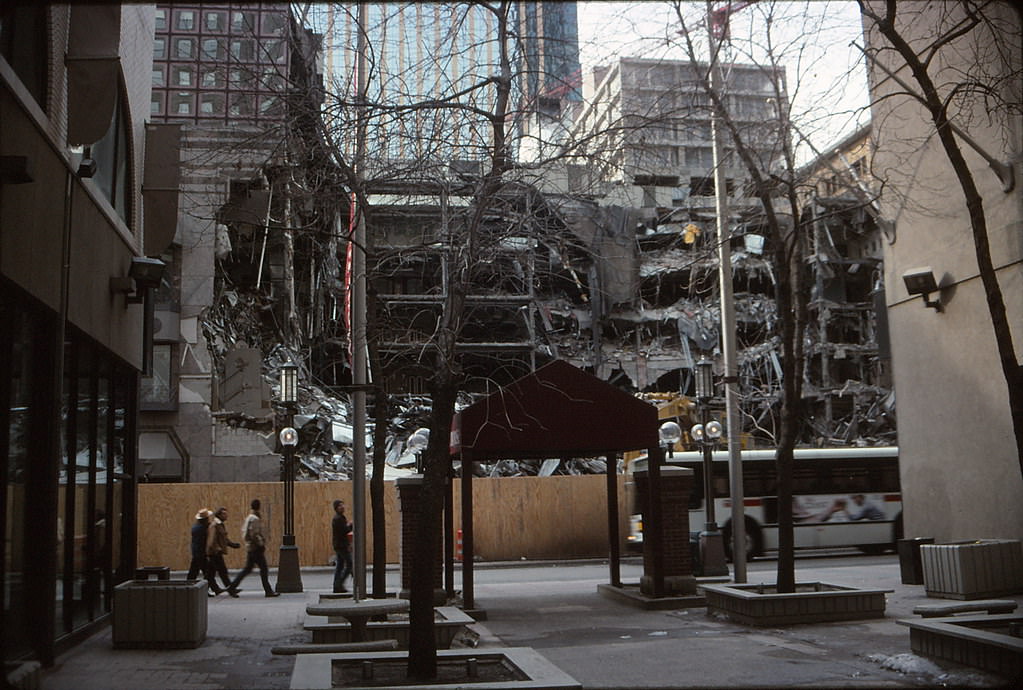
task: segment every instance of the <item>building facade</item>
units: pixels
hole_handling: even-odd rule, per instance
[[[176,207],[174,132],[148,125],[153,8],[141,5],[41,4],[13,3],[0,8],[0,304],[6,326],[0,338],[0,448],[3,452],[0,516],[4,545],[0,558],[3,598],[2,640],[5,662],[32,659],[51,664],[55,654],[108,618],[114,585],[133,576],[135,561],[136,412],[138,374],[149,365],[147,310],[162,266],[144,257],[161,253],[170,239],[153,211]]]
[[[903,95],[907,87],[919,90],[911,72],[869,20],[864,22],[868,51],[880,59],[870,61],[875,146],[872,171],[884,183],[880,215],[893,225],[884,245],[885,279],[895,389],[898,397],[901,478],[906,536],[932,537],[940,541],[986,538],[1023,538],[1023,475],[1011,421],[1007,384],[997,349],[988,299],[979,271],[978,252],[965,195],[938,137],[931,117],[916,100]],[[950,121],[961,133],[955,135],[976,185],[986,225],[994,276],[1000,288],[1017,362],[1023,349],[1023,188],[1021,181],[1023,118],[1020,114],[1021,22],[1019,11],[1007,3],[990,3],[980,9],[983,21],[960,34],[966,24],[961,3],[899,4],[896,29],[924,56],[941,37],[958,35],[927,63],[944,99],[947,89],[975,81],[992,89],[990,101],[952,99],[948,104]],[[925,298],[940,309],[927,307],[918,289],[910,293],[905,275],[932,275],[937,286]],[[870,8],[885,14],[885,6],[870,2]]]
[[[318,36],[299,26],[286,3],[175,3],[156,6],[153,52],[151,120],[181,127],[181,206],[176,216],[175,240],[163,255],[169,273],[157,296],[153,375],[143,379],[140,397],[140,465],[152,481],[274,481],[280,478],[280,455],[276,453],[271,389],[266,382],[270,367],[311,349],[302,366],[323,362],[322,341],[341,339],[334,331],[342,301],[336,230],[337,202],[344,194],[327,173],[313,183],[305,171],[323,172],[323,150],[311,151],[307,123],[317,121],[322,93]],[[311,322],[298,322],[297,309]]]

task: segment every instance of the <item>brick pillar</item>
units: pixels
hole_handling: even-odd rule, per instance
[[[409,599],[411,595],[412,561],[414,557],[414,541],[418,530],[419,510],[419,501],[424,477],[417,475],[398,479],[395,483],[398,493],[401,518],[401,528],[399,548],[399,558],[401,577],[401,585],[400,598]],[[440,524],[438,521],[438,545],[433,573],[434,605],[445,605],[446,595],[443,585],[443,562],[442,541],[440,533]]]
[[[660,467],[661,509],[663,525],[662,549],[664,573],[664,589],[666,595],[690,595],[696,593],[696,580],[692,573],[692,565],[690,548],[689,499],[693,487],[694,473],[691,469],[676,467]],[[657,527],[648,518],[651,497],[648,471],[635,472],[636,488],[640,496],[640,505],[647,507],[643,516],[644,533]],[[642,593],[650,595],[653,591],[653,563],[652,542],[644,534],[643,549],[644,574],[641,578],[640,587]]]

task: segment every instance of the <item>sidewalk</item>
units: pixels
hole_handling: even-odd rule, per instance
[[[588,563],[502,564],[522,568],[520,582],[482,563],[477,569],[476,604],[487,612],[487,620],[472,627],[480,636],[480,646],[527,646],[535,649],[587,688],[764,687],[907,687],[934,686],[1001,687],[1006,681],[968,668],[936,663],[910,654],[909,629],[896,623],[897,618],[913,618],[912,607],[929,601],[921,586],[901,585],[897,556],[862,559],[799,560],[797,579],[890,589],[885,619],[776,628],[750,628],[707,616],[705,608],[647,612],[598,595],[597,585],[607,582],[607,566]],[[271,655],[271,646],[308,642],[311,635],[302,629],[306,604],[317,600],[319,593],[330,591],[331,571],[328,567],[302,570],[304,593],[264,598],[255,573],[244,582],[241,597],[209,599],[208,639],[196,650],[124,650],[112,648],[110,627],[96,633],[43,672],[43,690],[165,690],[234,688],[250,690],[288,688],[295,657]],[[748,582],[773,582],[775,563],[751,563]],[[639,565],[623,566],[624,581],[638,580]],[[388,570],[389,591],[396,591],[398,573]],[[1023,596],[1007,597],[1023,604]]]

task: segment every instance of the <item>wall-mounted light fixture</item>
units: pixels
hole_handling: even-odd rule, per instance
[[[142,303],[148,290],[158,287],[162,279],[166,264],[158,259],[146,257],[132,257],[131,265],[127,276],[109,278],[109,288],[111,292],[127,294],[126,303],[131,304]]]
[[[944,311],[939,298],[934,300],[929,299],[929,294],[940,291],[930,266],[906,270],[902,276],[907,292],[911,295],[922,295],[925,306],[932,308],[940,312]]]

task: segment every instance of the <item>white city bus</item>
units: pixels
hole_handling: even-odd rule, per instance
[[[794,453],[793,484],[794,542],[797,549],[856,547],[865,552],[879,552],[893,547],[902,536],[902,520],[897,447],[796,449]],[[778,542],[775,449],[741,450],[748,557],[778,549]],[[676,452],[664,461],[671,466],[682,466],[694,470],[694,485],[690,500],[690,531],[703,530],[706,519],[705,509],[702,452]],[[731,501],[729,497],[728,451],[713,451],[713,486],[716,522],[723,529],[726,545],[730,545],[731,525]],[[638,504],[633,482],[627,477],[630,504],[629,547],[642,548],[642,506]],[[646,469],[646,456],[629,464],[628,473]]]

